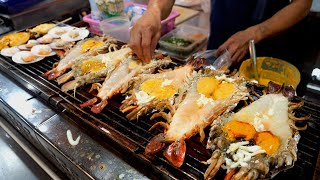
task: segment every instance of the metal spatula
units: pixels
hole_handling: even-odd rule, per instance
[[[254,80],[259,81],[259,75],[257,69],[256,53],[254,40],[250,40],[249,43],[249,48],[250,56],[252,61],[253,75],[253,79],[256,79]]]

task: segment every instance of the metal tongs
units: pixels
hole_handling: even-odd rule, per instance
[[[226,71],[231,65],[232,64],[231,57],[230,53],[226,50],[223,54],[218,57],[217,58],[216,50],[205,50],[207,51],[199,52],[198,52],[192,55],[195,58],[201,57],[206,59],[206,64],[208,69],[209,68],[215,70],[217,70]]]
[[[259,75],[257,69],[256,53],[254,40],[250,40],[249,43],[249,48],[250,56],[252,61],[253,75],[253,79],[254,79],[259,82]]]

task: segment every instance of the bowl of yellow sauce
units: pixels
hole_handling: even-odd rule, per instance
[[[241,77],[243,77],[248,80],[254,80],[258,81],[259,84],[267,86],[270,80],[271,81],[280,85],[284,84],[285,85],[291,85],[295,88],[297,87],[300,81],[300,73],[298,69],[293,65],[283,60],[275,58],[269,57],[258,57],[257,60],[257,67],[258,77],[255,77],[253,69],[252,60],[250,59],[245,60],[241,65],[239,71]]]

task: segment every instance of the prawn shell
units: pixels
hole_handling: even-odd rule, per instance
[[[1,50],[1,55],[11,57],[15,54],[19,52],[20,51],[18,47],[12,47],[10,48],[5,48]]]
[[[51,47],[47,45],[37,45],[33,47],[32,46],[31,53],[32,53],[37,56],[44,57],[52,56],[56,54],[54,51],[52,51]],[[39,54],[39,53],[41,49],[47,49],[49,50],[50,48],[50,54],[46,55],[43,55]]]
[[[33,60],[29,62],[26,62],[21,58],[24,57],[28,56],[33,55],[30,51],[21,51],[17,53],[12,57],[12,59],[13,61],[20,64],[27,64],[37,62],[45,58],[43,57],[38,57],[38,56]]]
[[[72,30],[67,33],[63,34],[61,37],[61,39],[68,42],[72,42],[84,39],[85,38],[89,35],[89,30],[85,29],[81,29],[77,28],[77,29]],[[80,35],[75,38],[70,37],[69,34],[72,31],[77,31],[79,34]]]

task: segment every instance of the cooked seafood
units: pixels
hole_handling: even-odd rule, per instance
[[[72,70],[57,79],[59,85],[60,84],[64,83],[73,77],[75,77],[75,79],[67,83],[62,86],[62,91],[66,92],[66,91],[74,89],[78,87],[87,83],[94,83],[98,79],[102,77],[106,77],[117,67],[120,62],[125,60],[132,53],[132,49],[128,48],[123,48],[119,50],[100,55],[93,57],[82,57],[78,60],[77,60],[75,64],[72,68]]]
[[[52,36],[48,34],[45,35],[37,39],[37,42],[41,44],[48,44],[53,42],[53,36]]]
[[[32,35],[33,37],[37,37],[36,38],[41,36],[47,34],[49,30],[56,26],[56,24],[50,23],[45,23],[43,24],[37,25],[37,26],[31,29],[27,29],[27,31],[29,31]]]
[[[10,47],[12,48],[5,48],[1,50],[1,55],[11,57],[15,54],[20,51],[19,48],[15,47]]]
[[[31,48],[31,53],[37,56],[47,57],[48,56],[52,56],[56,54],[50,47],[51,46],[45,45],[36,45]]]
[[[163,72],[156,74],[143,74],[138,76],[134,81],[132,89],[128,92],[129,96],[122,102],[120,109],[123,113],[130,112],[126,117],[130,120],[138,119],[140,115],[142,115],[148,112],[153,109],[157,109],[161,111],[165,108],[169,108],[172,109],[173,104],[177,104],[177,101],[181,100],[181,96],[175,96],[179,94],[179,87],[183,85],[194,69],[202,65],[202,59],[198,59],[194,60],[192,58],[188,64],[173,70],[164,70]]]
[[[168,64],[172,62],[169,56],[165,58],[160,60],[153,60],[149,63],[144,65],[142,63],[139,59],[134,59],[131,57],[125,61],[120,64],[111,74],[109,78],[107,78],[102,85],[98,86],[102,88],[99,88],[97,97],[102,101],[91,108],[91,111],[95,113],[100,113],[107,104],[109,99],[117,94],[126,92],[133,77],[139,74],[145,74],[153,72],[155,69]],[[83,107],[92,105],[99,99],[94,98],[79,106]]]
[[[115,47],[117,46],[113,44],[116,40],[110,37],[105,36],[107,37],[97,38],[91,38],[81,41],[73,48],[68,52],[67,52],[65,57],[59,61],[59,63],[51,70],[45,73],[44,76],[45,76],[50,80],[54,79],[60,76],[73,66],[76,60],[81,56],[93,56],[104,52],[106,48],[108,48]]]
[[[38,41],[34,40],[30,40],[26,43],[28,44],[24,44],[17,47],[21,50],[29,50],[34,46],[38,44]]]
[[[65,41],[60,39],[54,39],[56,40],[52,40],[54,41],[48,45],[53,49],[64,49],[64,50],[69,48],[73,46],[74,43]]]
[[[49,30],[48,33],[50,35],[54,38],[60,38],[63,34],[67,33],[75,27],[67,26],[62,26],[64,27],[57,26],[59,27],[55,27]]]
[[[288,101],[288,98],[280,94],[268,94],[253,102],[248,106],[235,113],[229,113],[222,116],[212,123],[207,148],[214,150],[211,158],[206,163],[210,164],[204,176],[205,179],[212,179],[218,171],[220,167],[227,170],[226,179],[247,179],[268,178],[272,177],[281,170],[292,167],[297,158],[297,145],[299,138],[298,130],[307,128],[296,127],[294,122],[297,120],[304,120],[308,117],[298,118],[294,117],[294,109],[301,107],[304,103],[293,103]]]
[[[29,40],[30,36],[31,35],[27,32],[16,32],[18,33],[13,33],[5,35],[0,38],[0,50],[4,49],[5,48],[16,46],[23,44],[24,44]]]
[[[61,39],[68,42],[72,42],[84,39],[85,38],[89,35],[89,30],[81,28],[75,28],[71,30],[70,30],[66,33],[61,36]]]
[[[160,122],[155,124],[151,129],[159,125],[163,125],[166,131],[154,137],[145,148],[145,153],[148,155],[152,155],[159,151],[164,147],[166,143],[173,143],[164,151],[164,155],[168,161],[172,163],[174,166],[178,167],[182,166],[185,157],[186,147],[185,140],[199,133],[201,142],[204,138],[204,129],[208,126],[219,116],[225,112],[229,111],[235,107],[239,101],[247,99],[248,93],[244,79],[236,77],[227,77],[224,75],[216,74],[216,71],[207,70],[205,73],[200,72],[196,73],[194,72],[184,99],[179,105],[171,118],[169,113],[166,117],[167,123]]]
[[[17,63],[22,64],[27,64],[36,62],[41,60],[45,57],[40,57],[36,56],[29,51],[21,51],[19,52],[14,55],[13,54],[12,60]]]

